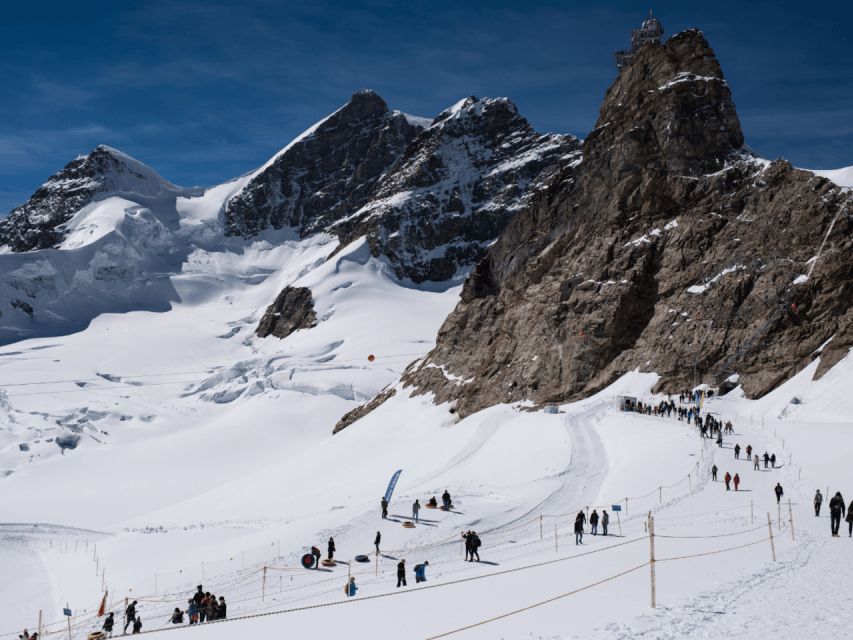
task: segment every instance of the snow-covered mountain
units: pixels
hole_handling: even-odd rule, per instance
[[[729,90],[704,39],[693,31],[641,49],[607,95],[600,125],[585,141],[535,133],[507,100],[464,99],[431,121],[395,112],[367,91],[295,139],[260,168],[208,190],[176,187],[117,151],[98,147],[0,225],[7,248],[0,257],[0,339],[0,387],[0,637],[35,628],[42,610],[46,634],[83,640],[104,621],[95,612],[107,591],[106,608],[121,617],[126,599],[138,599],[144,630],[191,637],[456,637],[636,638],[735,637],[758,627],[778,638],[825,637],[850,623],[849,545],[827,535],[827,519],[814,517],[810,503],[816,487],[848,490],[853,363],[841,324],[850,317],[849,216],[837,207],[849,193],[821,177],[745,154]],[[735,424],[720,448],[684,419],[620,411],[620,395],[658,404],[662,384],[683,383],[715,357],[735,372],[724,381],[732,391],[703,398],[700,411]],[[168,621],[199,583],[228,600],[229,622],[180,628]],[[610,511],[610,535],[574,539],[574,514],[593,509]],[[334,536],[339,563],[315,572],[299,567],[301,554]],[[796,285],[801,323],[788,307],[743,304],[749,297]],[[394,587],[397,561],[429,562],[427,586]],[[453,495],[454,510],[422,510],[416,527],[403,526],[416,499],[423,503],[447,489]],[[777,454],[779,466],[762,470],[730,454],[734,443]],[[714,340],[737,353],[764,326],[775,332],[759,358],[720,354]],[[655,515],[658,611],[649,611],[649,514]],[[793,359],[810,362],[757,401],[748,399],[749,380],[779,381]],[[464,562],[460,532],[474,529],[482,536],[481,562]],[[734,268],[770,243],[792,250],[778,261]],[[378,500],[395,470],[402,469],[388,519],[380,519]],[[711,476],[712,465],[741,475],[740,491],[726,491]],[[344,598],[341,588],[350,570],[359,583],[357,598]],[[334,435],[331,429],[346,414],[358,422]],[[779,481],[792,505],[778,504],[772,488]],[[737,303],[744,313],[717,332]],[[793,275],[809,263],[815,268],[797,283]],[[582,384],[589,397],[565,401]],[[383,554],[372,554],[377,529]]]
[[[195,252],[237,252],[257,241],[278,241],[327,234],[346,244],[367,235],[372,254],[389,262],[396,277],[416,282],[433,281],[445,288],[462,279],[510,219],[558,168],[578,159],[579,142],[570,135],[537,135],[509,101],[466,99],[432,121],[390,110],[380,96],[370,91],[359,91],[348,103],[304,132],[261,167],[235,180],[207,189],[176,187],[140,162],[104,145],[68,164],[0,224],[0,343],[9,343],[27,336],[61,334],[80,330],[101,313],[138,310],[164,311],[179,298],[169,279],[189,267]]]

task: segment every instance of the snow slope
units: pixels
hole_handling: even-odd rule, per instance
[[[496,406],[459,421],[444,408],[403,391],[360,422],[331,438],[328,429],[334,415],[353,405],[331,381],[353,380],[353,391],[391,381],[400,367],[371,367],[334,350],[320,356],[324,335],[312,341],[311,330],[295,333],[274,356],[267,341],[249,340],[257,357],[240,377],[221,370],[177,394],[169,385],[122,388],[123,407],[157,399],[162,415],[143,425],[130,420],[101,447],[88,446],[35,463],[7,478],[0,505],[11,521],[58,522],[87,529],[38,531],[17,525],[10,555],[23,587],[5,600],[2,619],[31,625],[38,606],[52,610],[71,599],[79,638],[88,628],[104,580],[116,611],[125,596],[138,599],[146,630],[168,627],[167,616],[201,582],[229,601],[231,617],[273,614],[179,632],[212,638],[269,634],[326,637],[368,627],[372,637],[430,637],[536,604],[640,566],[626,575],[550,603],[460,633],[472,638],[690,637],[745,636],[759,622],[778,637],[800,637],[816,620],[801,608],[829,606],[836,618],[812,633],[852,621],[844,601],[851,575],[837,568],[849,554],[848,539],[828,539],[826,518],[814,519],[809,502],[815,487],[845,488],[849,434],[842,428],[851,408],[843,393],[853,375],[853,359],[849,356],[817,383],[810,367],[761,401],[749,401],[736,391],[703,407],[735,422],[737,432],[719,449],[682,421],[617,412],[614,396],[629,391],[647,398],[656,376],[632,373],[598,395],[550,414],[509,406]],[[335,304],[340,323],[367,332],[377,304],[398,315],[411,304],[374,262],[361,260],[358,243],[300,278],[303,284],[327,283],[326,290],[313,289],[322,305]],[[300,553],[334,535],[342,561],[370,551],[376,529],[384,535],[379,566],[353,564],[362,596],[383,597],[340,604],[347,565],[320,572],[296,568]],[[577,510],[616,504],[628,509],[611,522],[612,540],[586,535],[583,548],[574,546],[569,524]],[[393,583],[396,560],[405,557],[410,564],[430,559],[428,590],[397,592]],[[453,513],[422,509],[423,522],[413,530],[401,527],[413,500],[440,494],[446,487],[454,497]],[[649,510],[656,516],[658,609],[649,613],[648,543],[643,524]],[[777,453],[781,469],[757,471],[731,454],[734,441]],[[416,350],[416,312],[396,329],[378,325],[372,339]],[[459,532],[474,527],[483,538],[482,563],[463,563]],[[387,522],[379,519],[377,502],[392,471],[404,469]],[[708,478],[711,463],[742,476],[741,492],[728,492]],[[786,510],[777,510],[771,487],[779,481],[793,502],[794,540]],[[246,391],[210,412],[217,393],[251,388],[261,380],[268,391],[246,398]],[[772,517],[777,563],[771,563],[766,514]],[[373,290],[348,299],[331,301],[334,294],[360,287]],[[274,369],[280,357],[289,362],[284,386]],[[180,309],[144,319],[179,322]],[[275,613],[324,602],[328,609]],[[706,556],[666,562],[665,558],[713,552]],[[111,320],[143,324],[130,313]],[[436,307],[451,301],[446,294],[435,294]],[[104,577],[92,572],[94,552]],[[61,500],[49,500],[61,481]],[[222,341],[233,350],[236,336]],[[367,341],[354,330],[353,342]]]
[[[811,170],[814,174],[825,177],[840,186],[853,188],[853,166],[838,169],[826,170]]]

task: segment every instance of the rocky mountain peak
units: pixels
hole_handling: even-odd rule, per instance
[[[853,339],[850,304],[853,288],[850,194],[828,181],[781,161],[763,162],[743,149],[743,136],[729,89],[711,48],[698,30],[679,33],[664,43],[644,37],[630,51],[616,53],[621,72],[605,96],[598,124],[583,143],[583,162],[573,162],[513,217],[466,281],[459,303],[439,331],[434,351],[411,366],[401,381],[418,393],[431,393],[437,403],[452,402],[459,416],[502,402],[558,403],[590,395],[632,369],[658,373],[660,390],[675,391],[704,382],[715,385],[739,383],[748,397],[762,396],[821,355],[820,374],[850,350]],[[383,401],[381,397],[341,420],[340,428]]]
[[[179,190],[149,167],[116,149],[105,145],[100,145],[86,155],[78,156],[50,178],[34,193],[26,203],[16,208],[4,219],[0,220],[0,246],[7,244],[15,253],[53,247],[62,241],[64,234],[62,227],[78,211],[91,202],[107,194],[131,194],[144,197],[155,197],[164,191],[175,191]]]
[[[246,186],[225,204],[225,221],[227,234],[249,236],[269,228],[293,227],[303,234],[322,231],[361,207],[372,195],[376,182],[401,155],[406,147],[422,129],[410,123],[404,114],[390,111],[382,98],[369,89],[355,93],[345,105],[295,139],[263,167]]]
[[[361,89],[353,94],[347,104],[341,110],[341,112],[378,115],[383,115],[389,111],[387,104],[384,99],[371,89]]]
[[[720,170],[730,155],[743,146],[743,135],[730,91],[714,52],[699,30],[687,30],[672,37],[665,43],[648,43],[641,46],[606,93],[597,124],[585,141],[584,160],[605,164],[619,173],[631,173],[638,166],[658,166],[664,170],[683,175],[701,175]]]

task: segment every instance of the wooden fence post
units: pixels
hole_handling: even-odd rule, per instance
[[[654,520],[653,515],[649,511],[648,519],[648,523],[650,546],[650,560],[649,564],[650,568],[651,604],[651,608],[656,608],[656,586],[655,563],[654,536]]]
[[[775,544],[774,543],[770,513],[768,511],[767,515],[768,523],[769,537],[771,548],[772,558],[774,562],[776,561]]]
[[[792,541],[796,540],[795,539],[793,520],[791,500],[789,498],[788,503],[789,517],[789,521],[791,530]]]

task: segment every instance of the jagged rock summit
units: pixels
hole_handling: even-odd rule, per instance
[[[226,203],[224,215],[227,234],[249,236],[269,228],[294,227],[304,235],[321,231],[366,203],[373,194],[376,182],[399,157],[421,128],[400,112],[390,110],[383,99],[372,91],[363,90],[354,94],[348,103],[304,133],[281,151],[262,168],[243,189]]]
[[[823,370],[847,352],[853,342],[850,305],[853,294],[850,194],[827,180],[793,168],[786,160],[762,161],[743,148],[743,137],[729,89],[712,50],[700,31],[692,30],[677,34],[664,43],[646,42],[639,47],[605,96],[597,126],[583,143],[583,162],[570,171],[570,180],[557,180],[511,222],[465,283],[459,304],[440,329],[435,350],[408,370],[402,381],[417,393],[433,393],[437,402],[451,402],[462,416],[495,403],[530,400],[536,403],[561,402],[588,395],[633,369],[660,373],[659,389],[672,390],[704,381],[719,383],[738,375],[747,395],[760,397],[821,353]]]

